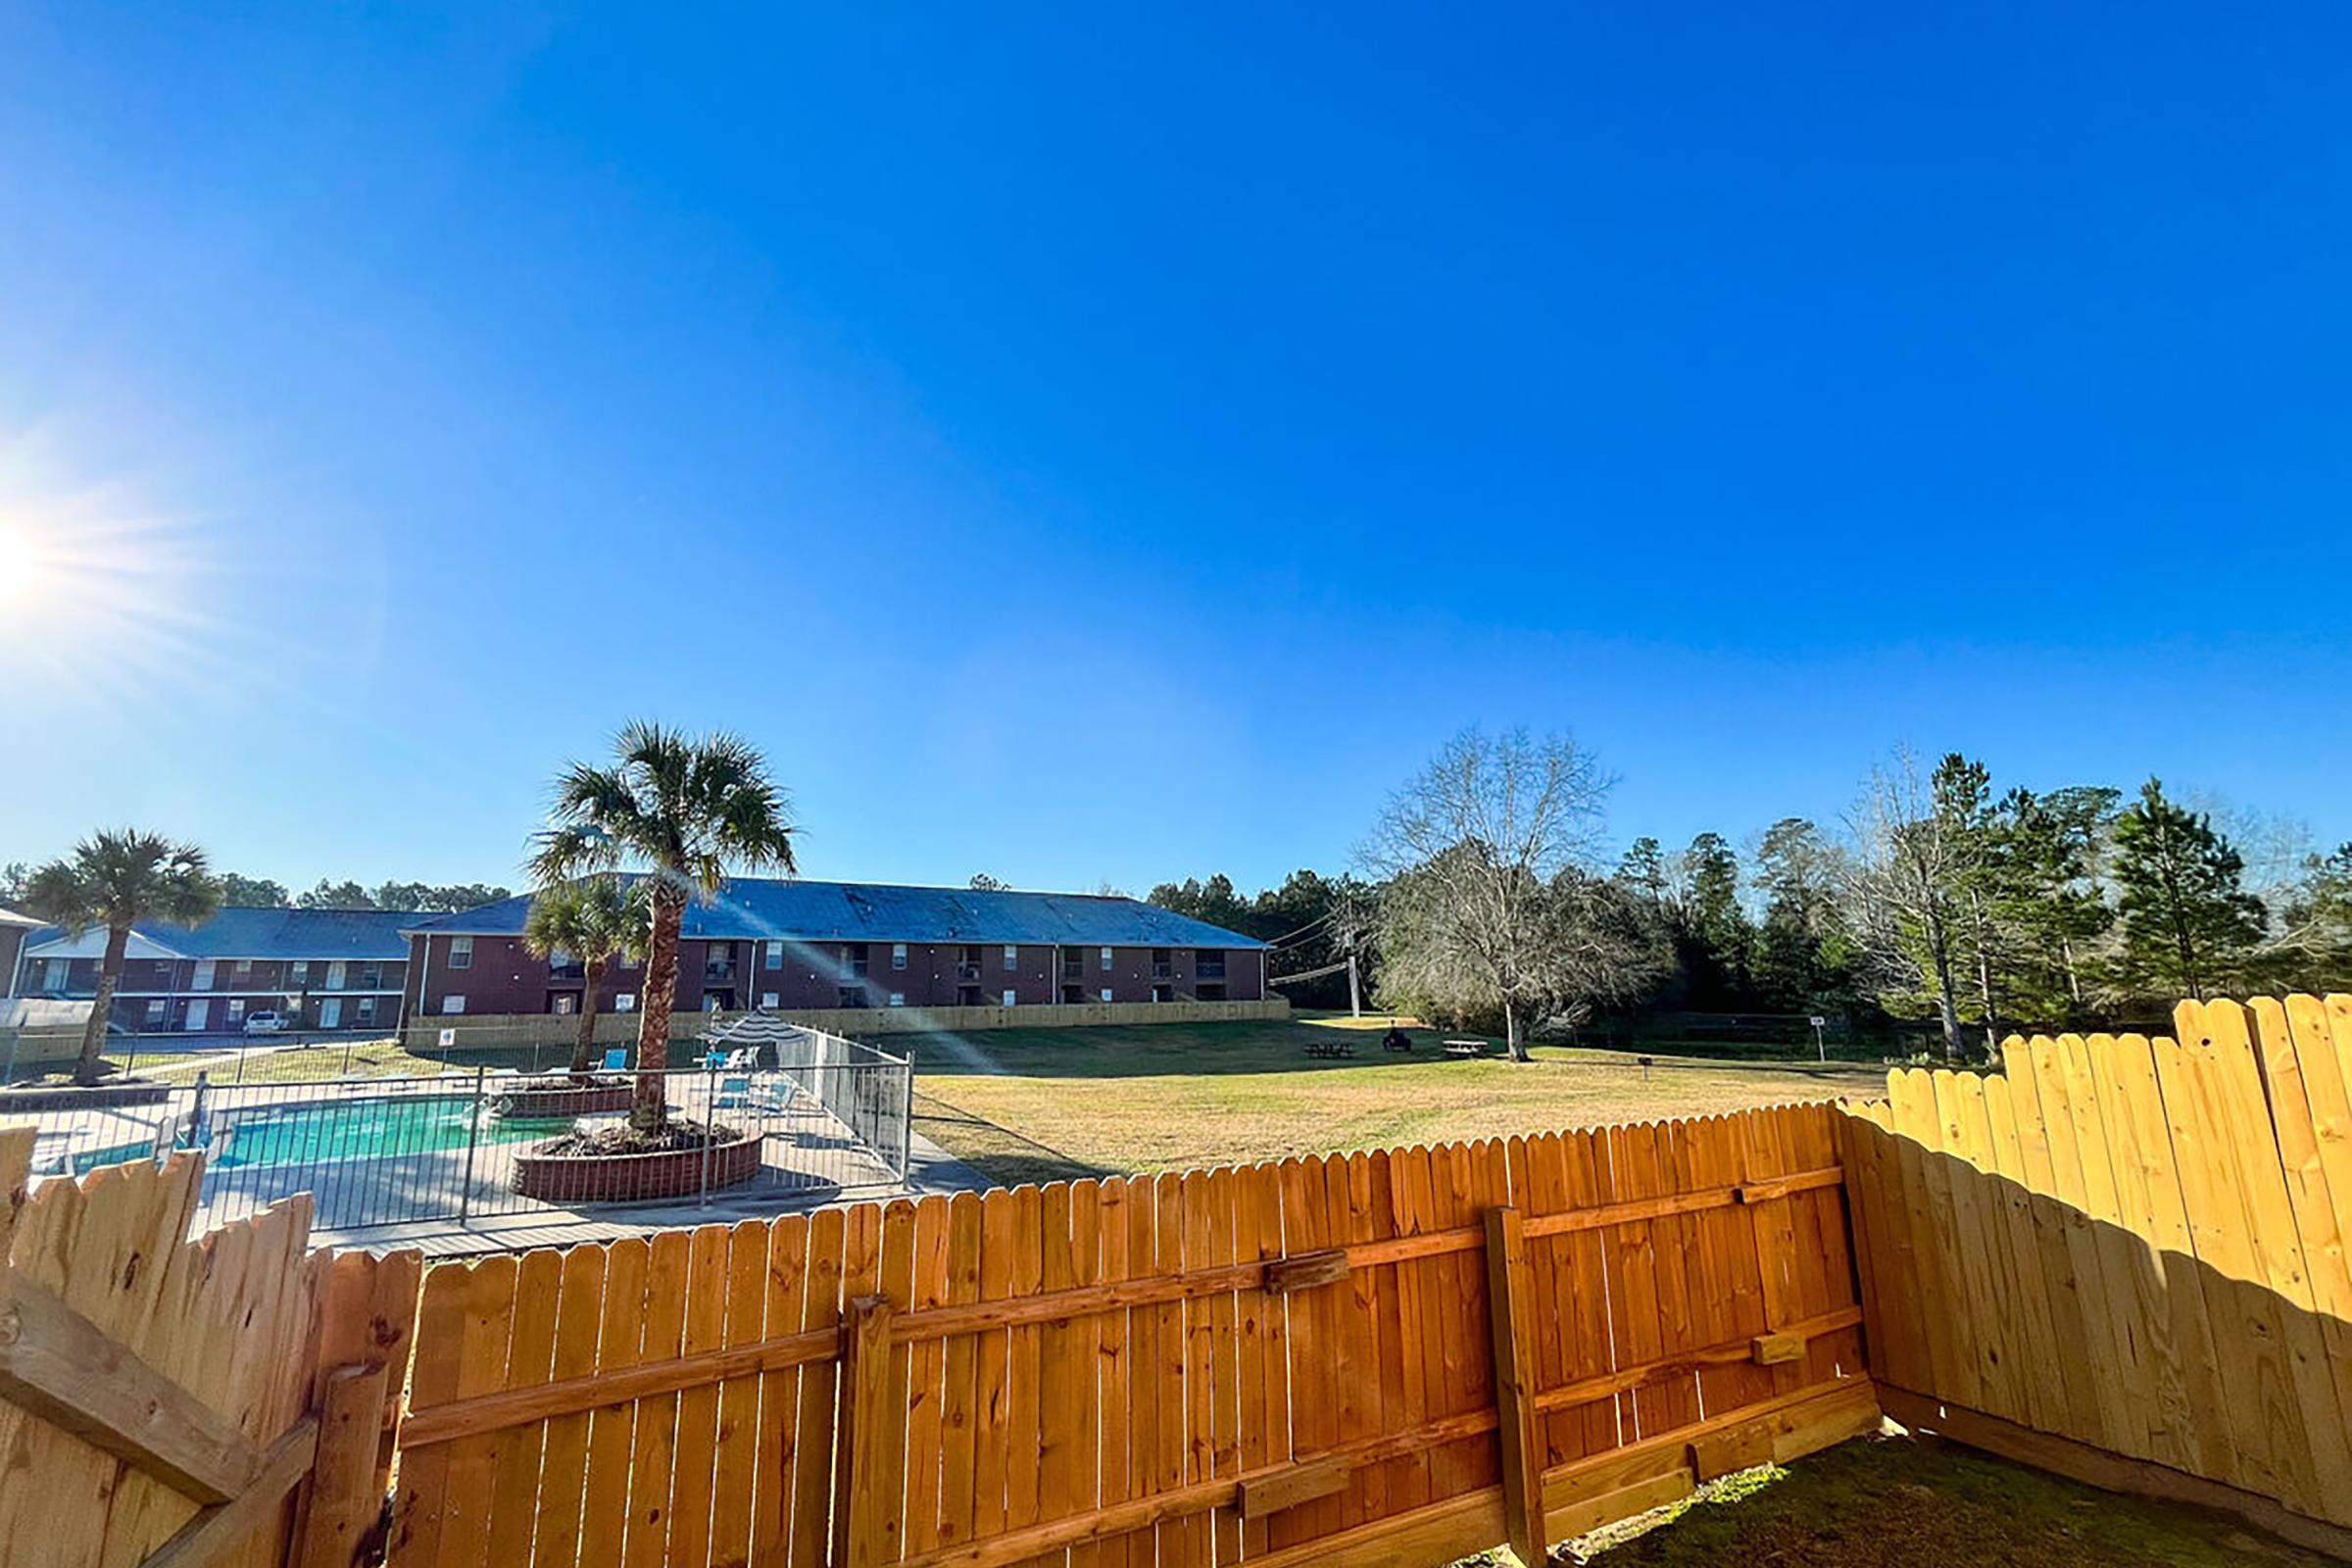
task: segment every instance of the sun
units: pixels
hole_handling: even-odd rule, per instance
[[[33,541],[30,531],[0,516],[0,612],[28,605],[37,597],[46,574],[45,564]]]

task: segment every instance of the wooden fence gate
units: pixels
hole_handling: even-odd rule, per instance
[[[1849,1156],[1876,1376],[1889,1415],[2095,1484],[2228,1507],[2305,1544],[2352,1557],[2352,997],[2181,1004],[2175,1040],[2126,1035],[2010,1040],[2002,1074],[1896,1072],[1887,1101],[1849,1107]]]
[[[876,1204],[432,1268],[424,1279],[391,1544],[394,1568],[649,1568],[654,1564],[1147,1568],[1162,1565],[1441,1562],[1507,1541],[1521,1553],[1682,1494],[1708,1475],[1839,1442],[1880,1419],[1862,1357],[1834,1110],[1812,1105],[1688,1121]]]

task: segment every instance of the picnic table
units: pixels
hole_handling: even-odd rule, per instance
[[[1343,1038],[1328,1040],[1310,1040],[1304,1043],[1303,1050],[1309,1056],[1326,1058],[1350,1057],[1355,1054],[1352,1042]]]
[[[1468,1039],[1447,1039],[1443,1042],[1443,1049],[1449,1057],[1462,1058],[1482,1057],[1488,1054],[1488,1044],[1484,1040]]]

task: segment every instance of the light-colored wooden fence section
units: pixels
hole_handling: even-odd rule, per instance
[[[0,1537],[10,1568],[55,1565],[185,1568],[204,1563],[278,1564],[289,1558],[297,1508],[346,1518],[344,1556],[303,1555],[310,1568],[342,1561],[369,1526],[388,1458],[388,1366],[400,1356],[417,1282],[417,1260],[308,1253],[310,1204],[302,1199],[188,1241],[203,1166],[196,1155],[130,1163],[26,1190],[31,1129],[0,1131]],[[332,1495],[309,1485],[315,1456],[340,1451],[325,1434],[320,1368],[371,1365],[372,1384],[338,1380],[331,1414],[366,1426],[365,1459]],[[322,1332],[320,1310],[331,1302],[341,1314]]]
[[[2352,998],[2182,1004],[2175,1039],[2096,1036],[2009,1041],[2002,1074],[1893,1072],[1887,1102],[1848,1107],[1848,1152],[1874,1369],[1890,1413],[2096,1480],[2221,1502],[2339,1551],[2352,1536],[2300,1528],[2298,1519],[2352,1527],[2352,1274],[2344,1245],[2352,1211]],[[2033,1433],[2080,1446],[2035,1444]]]
[[[1825,1446],[1877,1422],[1861,1350],[1834,1111],[1817,1104],[1716,1118],[873,1204],[430,1269],[423,1286],[391,1544],[394,1568],[615,1568],[740,1563],[1155,1568],[1158,1564],[1441,1562],[1502,1542],[1554,1541],[1682,1494],[1706,1475]]]

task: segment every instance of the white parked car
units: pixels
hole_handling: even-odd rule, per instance
[[[270,1010],[261,1010],[246,1015],[243,1026],[244,1033],[248,1035],[283,1032],[290,1024],[285,1014]]]

